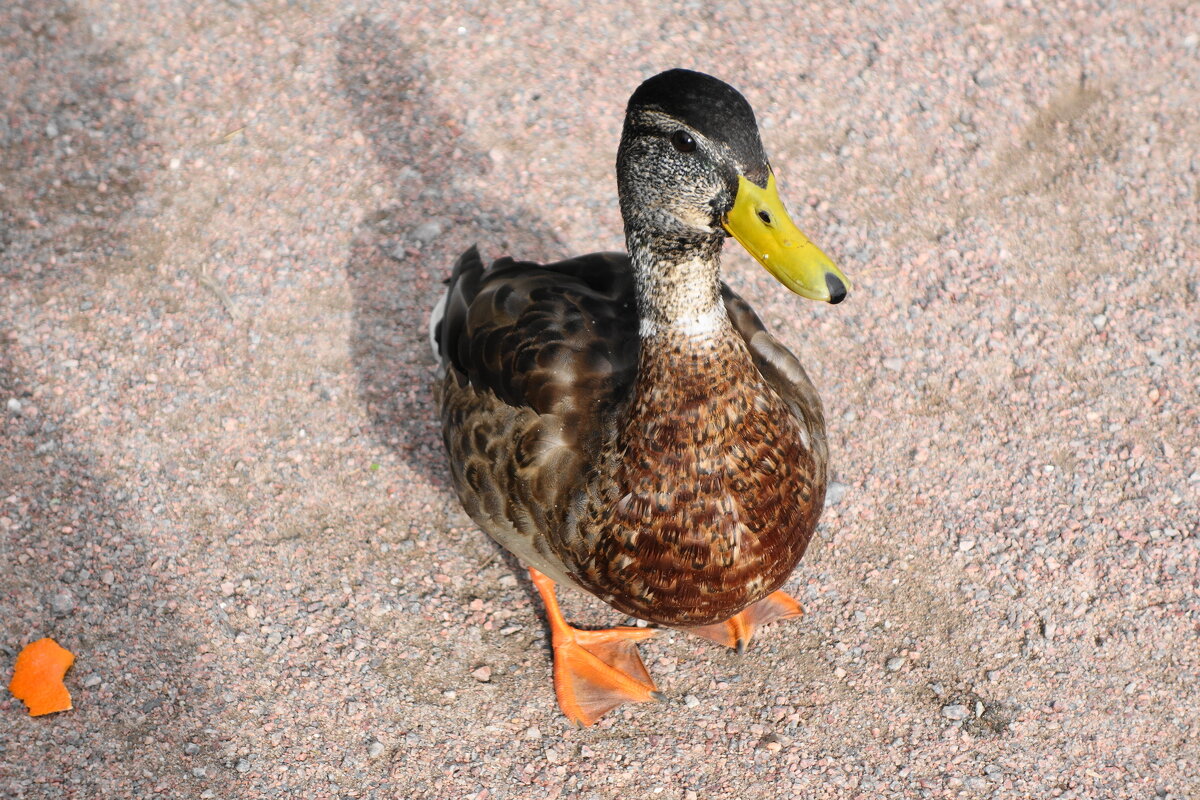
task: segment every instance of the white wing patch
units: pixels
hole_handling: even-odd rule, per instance
[[[448,301],[449,289],[447,288],[433,308],[429,320],[429,338],[432,352],[435,360],[440,362],[441,358],[437,342],[436,335],[437,326],[440,324],[445,314]]]

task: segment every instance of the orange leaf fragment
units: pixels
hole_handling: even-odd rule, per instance
[[[27,645],[17,657],[12,678],[8,688],[13,695],[25,703],[31,716],[37,716],[72,709],[71,697],[62,679],[75,660],[75,655],[51,638],[44,638]]]

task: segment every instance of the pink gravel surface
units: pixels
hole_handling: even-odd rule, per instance
[[[0,21],[0,675],[24,643],[49,634],[79,656],[67,679],[76,709],[35,720],[0,690],[0,795],[7,798],[1176,798],[1200,798],[1200,369],[1200,5],[1184,3],[777,4],[652,3],[430,6],[406,2],[6,0]],[[808,608],[802,621],[772,626],[744,657],[674,631],[641,646],[667,702],[621,708],[590,730],[571,730],[554,706],[546,630],[525,573],[472,525],[452,496],[431,403],[426,317],[453,256],[475,242],[488,254],[546,258],[623,246],[612,169],[625,99],[641,79],[672,65],[711,71],[750,98],[795,217],[857,282],[846,304],[826,307],[789,295],[733,246],[725,273],[807,363],[827,403],[838,497],[789,587]],[[564,592],[568,616],[584,626],[626,621],[595,599]]]

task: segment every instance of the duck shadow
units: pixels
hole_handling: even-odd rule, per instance
[[[486,261],[508,254],[535,260],[562,256],[563,242],[515,197],[486,196],[468,185],[492,171],[491,160],[464,135],[464,121],[441,108],[421,76],[429,73],[419,54],[406,46],[401,31],[366,20],[349,23],[339,30],[339,74],[342,93],[387,176],[386,195],[396,199],[374,210],[362,221],[345,268],[353,296],[352,358],[357,372],[359,396],[369,415],[375,436],[436,487],[452,494],[432,391],[435,364],[428,338],[429,313],[440,297],[455,259],[470,246],[478,245]]]
[[[358,393],[377,441],[390,449],[445,497],[444,519],[461,518],[481,541],[486,564],[500,558],[516,574],[532,599],[536,594],[520,561],[470,524],[454,493],[441,436],[440,422],[432,393],[436,365],[429,341],[428,320],[458,255],[477,244],[486,261],[510,254],[523,259],[548,260],[564,257],[562,240],[516,197],[486,194],[469,185],[492,172],[492,161],[465,136],[463,119],[441,108],[423,77],[430,73],[419,52],[405,44],[403,32],[372,20],[355,20],[339,29],[339,81],[342,94],[386,175],[385,195],[393,199],[366,216],[355,236],[345,270],[353,297],[352,358],[357,374]]]

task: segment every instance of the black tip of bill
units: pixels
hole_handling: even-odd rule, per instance
[[[847,295],[847,291],[845,286],[839,277],[830,272],[826,272],[824,277],[829,293],[829,303],[833,304],[837,304],[843,301]]]

